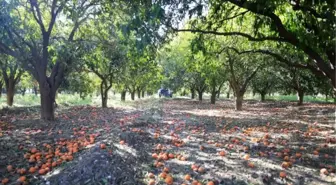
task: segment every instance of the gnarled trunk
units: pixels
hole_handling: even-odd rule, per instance
[[[297,93],[298,102],[297,105],[303,105],[304,92],[302,90],[298,90]]]
[[[125,90],[121,92],[121,101],[125,101],[126,97],[126,91]]]

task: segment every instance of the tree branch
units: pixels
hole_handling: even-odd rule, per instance
[[[210,34],[224,36],[241,36],[246,38],[251,41],[267,41],[267,40],[271,41],[284,42],[288,42],[284,39],[279,37],[269,37],[257,38],[253,37],[250,35],[245,33],[237,32],[222,32],[212,31],[196,29],[182,29],[172,28],[173,31],[180,32],[190,32],[195,33]]]
[[[258,53],[260,53],[272,56],[280,62],[285,63],[286,65],[295,67],[299,68],[308,69],[316,75],[320,76],[324,76],[323,72],[314,66],[309,64],[300,64],[291,62],[279,54],[271,52],[272,51],[264,50],[248,50],[240,52],[235,48],[229,47],[227,48],[230,49],[234,51],[238,54]]]

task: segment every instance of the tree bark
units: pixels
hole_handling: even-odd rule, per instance
[[[54,108],[55,96],[56,92],[55,88],[51,88],[49,84],[46,81],[44,85],[42,81],[39,86],[40,86],[40,90],[41,110],[41,119],[46,120],[54,120]]]
[[[26,91],[26,88],[22,88],[24,89],[21,91],[22,96],[24,96]]]
[[[3,83],[1,81],[0,83],[0,99],[2,95],[2,93]]]
[[[104,80],[102,80],[100,89],[102,104],[102,108],[107,108],[108,94],[108,92],[111,87],[112,86],[108,86],[107,82]]]
[[[243,98],[244,95],[242,94],[237,93],[236,97],[236,101],[235,110],[240,111],[242,110]]]
[[[37,86],[34,85],[33,88],[34,93],[37,97],[38,93]]]
[[[229,85],[229,88],[227,92],[226,97],[228,100],[230,98],[230,94],[231,88]]]
[[[132,91],[131,94],[131,100],[135,100],[135,91]]]
[[[107,108],[108,93],[107,90],[103,90],[103,92],[101,92],[102,96],[102,108]]]
[[[14,84],[9,83],[11,84],[9,86],[6,90],[7,100],[7,104],[8,106],[12,106],[13,105],[14,95],[15,93]]]
[[[138,89],[137,91],[137,95],[138,99],[141,99],[141,90]]]
[[[261,102],[264,102],[265,100],[266,93],[262,93],[264,92],[260,93],[261,98]]]
[[[121,92],[121,101],[125,101],[126,97],[126,92],[128,92],[124,90],[124,91]]]
[[[141,93],[141,97],[144,98],[145,96],[145,91],[142,91]]]
[[[298,100],[298,104],[296,105],[300,105],[298,106],[303,105],[304,92],[302,90],[298,90],[297,93]]]
[[[212,86],[211,95],[211,104],[215,104],[216,100],[217,91],[216,90],[216,86]]]
[[[202,101],[203,97],[202,99],[203,91],[197,91],[198,93],[198,97],[199,101]]]
[[[191,89],[191,99],[195,99],[195,89],[191,88],[190,91]]]

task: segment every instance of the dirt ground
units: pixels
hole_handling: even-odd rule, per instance
[[[335,170],[336,139],[335,134],[335,104],[326,104],[308,103],[299,107],[289,102],[269,102],[248,101],[244,102],[244,111],[234,111],[234,101],[222,100],[213,105],[208,103],[182,99],[163,99],[159,100],[138,100],[133,107],[101,108],[87,106],[79,107],[60,107],[57,111],[57,122],[48,122],[39,120],[39,107],[5,109],[0,111],[0,179],[8,178],[8,184],[58,184],[62,185],[105,184],[127,185],[146,184],[206,184],[212,181],[215,185],[286,184],[324,184],[328,185],[336,183]]]

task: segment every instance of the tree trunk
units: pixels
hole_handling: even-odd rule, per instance
[[[213,86],[211,92],[211,104],[215,104],[216,100],[216,94],[217,96],[216,87],[217,86]]]
[[[15,92],[15,84],[14,79],[8,79],[8,83],[6,83],[6,90],[7,100],[7,104],[8,106],[12,106],[13,105],[13,101]]]
[[[131,99],[134,100],[135,98],[135,91],[132,91],[131,94]]]
[[[220,96],[220,91],[218,91],[217,93],[217,97],[219,100]]]
[[[144,98],[145,96],[145,91],[142,91],[141,93],[141,97]]]
[[[33,89],[34,93],[37,97],[38,93],[37,88],[34,84]]]
[[[54,120],[54,109],[55,95],[55,91],[54,91],[47,85],[40,85],[40,91],[41,97],[40,95],[41,105],[41,119],[46,120]]]
[[[230,85],[227,93],[226,96],[227,99],[231,98],[230,97],[230,93],[231,89]]]
[[[303,102],[304,92],[302,90],[298,90],[300,91],[297,91],[298,102],[297,106],[298,104],[299,106],[303,104]]]
[[[126,97],[126,92],[128,91],[122,91],[121,94],[121,101],[125,101]]]
[[[102,108],[107,108],[108,93],[107,89],[106,91],[105,89],[102,93],[101,91],[102,95]]]
[[[137,96],[139,100],[141,97],[141,91],[139,90],[137,90]]]
[[[197,91],[198,93],[198,97],[199,101],[203,101],[202,100],[203,91]]]
[[[103,80],[102,81],[100,87],[100,91],[102,103],[102,108],[107,108],[108,93],[108,89],[109,90],[107,86],[107,82]]]
[[[2,95],[2,90],[3,84],[0,83],[0,99]]]
[[[260,93],[261,97],[261,102],[264,102],[265,100],[266,93]]]
[[[26,91],[26,89],[25,87],[22,91],[22,96],[24,96]]]
[[[191,90],[191,99],[194,99],[195,97],[195,89],[191,89],[193,88],[189,89]]]
[[[235,110],[240,111],[242,110],[243,98],[243,94],[241,94],[237,93],[236,96],[236,101]]]
[[[9,87],[9,89],[8,87],[6,91],[7,99],[7,104],[8,106],[12,106],[13,105],[14,93],[15,95],[14,87]]]

